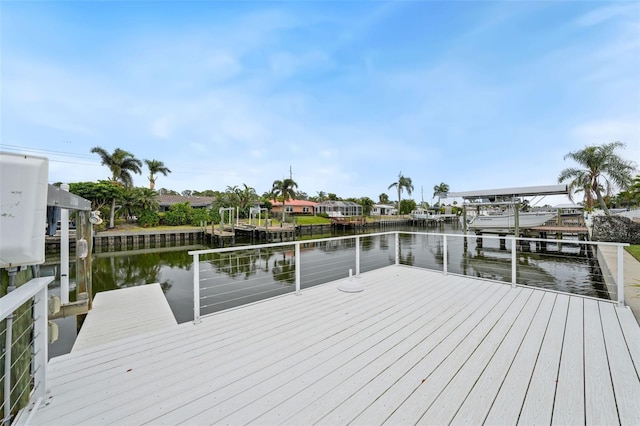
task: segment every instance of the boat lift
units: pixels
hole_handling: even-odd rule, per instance
[[[564,184],[559,184],[555,185],[550,185],[493,189],[458,192],[451,192],[441,195],[442,198],[455,197],[463,198],[463,233],[467,234],[467,207],[472,205],[472,207],[505,205],[512,206],[514,210],[514,234],[519,236],[519,218],[518,213],[519,209],[523,203],[522,198],[529,196],[564,195],[569,195],[569,190],[568,185]]]

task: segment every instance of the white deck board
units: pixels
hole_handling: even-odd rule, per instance
[[[87,315],[71,351],[77,352],[125,338],[178,325],[159,284],[155,283],[141,286],[126,288],[98,293],[94,299],[92,308]]]
[[[609,425],[618,423],[618,418],[606,349],[604,340],[598,303],[593,300],[584,300],[584,328],[585,332],[584,351],[584,358],[585,370],[590,372],[585,378],[585,400],[586,420],[587,424]]]
[[[584,386],[585,376],[584,353],[584,340],[583,299],[571,296],[568,308],[561,353],[560,367],[555,392],[554,410],[552,416],[552,424],[562,425],[585,424],[585,409]]]
[[[606,349],[610,367],[610,372],[618,408],[618,414],[622,423],[629,424],[636,424],[640,425],[640,382],[638,378],[637,372],[633,367],[628,349],[620,328],[616,312],[616,308],[612,305],[602,305],[600,308],[603,332],[605,339]]]
[[[486,418],[488,424],[502,423],[507,424],[517,424],[522,406],[525,400],[526,394],[540,348],[544,330],[548,322],[555,295],[547,293],[544,297],[539,316],[533,319],[532,332],[526,338],[516,354],[508,373]]]
[[[608,415],[619,412],[622,424],[637,424],[634,398],[640,389],[636,360],[640,328],[627,320],[630,312],[605,301],[600,302],[577,297],[406,267],[392,266],[360,276],[366,291],[355,294],[339,292],[335,282],[307,289],[299,297],[291,294],[212,315],[198,324],[186,323],[98,345],[54,359],[49,365],[49,400],[35,413],[31,424],[127,424],[348,424],[463,423],[535,424],[551,421],[561,424],[619,420]],[[611,391],[605,396],[591,394],[585,399],[585,387],[607,384]]]
[[[556,383],[560,364],[560,358],[569,301],[569,295],[558,294],[556,299],[552,314],[546,328],[542,344],[534,367],[525,402],[520,413],[519,424],[551,424]]]

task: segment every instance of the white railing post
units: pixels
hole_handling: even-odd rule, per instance
[[[400,246],[399,233],[397,230],[395,233],[395,265],[399,265],[400,261]]]
[[[66,305],[69,304],[69,210],[65,208],[60,208],[60,234],[61,238],[60,243],[60,296],[62,305]],[[64,191],[69,191],[69,185],[65,183],[62,183],[59,188]]]
[[[355,240],[356,260],[356,277],[359,277],[360,273],[360,236],[358,235]]]
[[[443,274],[447,276],[448,271],[448,267],[447,265],[448,261],[447,248],[447,236],[445,233],[443,236]]]
[[[516,241],[516,237],[514,236],[511,240],[511,272],[512,278],[511,280],[512,288],[515,288],[516,283],[517,271]]]
[[[624,307],[625,303],[624,299],[624,273],[623,246],[618,244],[617,249],[617,278],[618,306]]]
[[[13,314],[6,316],[6,326],[5,337],[6,341],[4,351],[5,349],[4,358],[4,370],[5,374],[4,378],[3,401],[4,408],[3,417],[4,419],[2,423],[4,425],[10,425],[11,415],[11,378],[12,350],[11,352],[12,344]]]
[[[34,343],[33,341],[34,361],[33,369],[34,375],[34,399],[45,398],[46,392],[46,369],[48,358],[48,310],[47,287],[43,286],[34,296],[34,306],[33,310],[34,320]]]
[[[201,321],[200,316],[200,283],[199,254],[194,252],[193,257],[193,281],[194,313],[194,318],[193,323],[198,325]]]
[[[300,296],[301,282],[301,267],[300,242],[296,242],[295,245],[295,288],[296,286],[295,294]]]

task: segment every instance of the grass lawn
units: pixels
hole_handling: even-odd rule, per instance
[[[640,245],[631,245],[627,247],[624,248],[637,260],[640,261]]]
[[[331,224],[331,220],[330,219],[318,216],[296,216],[296,221],[298,225],[312,225]]]

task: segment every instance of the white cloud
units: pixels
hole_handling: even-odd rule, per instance
[[[630,2],[627,4],[622,4],[604,7],[592,10],[581,16],[575,21],[576,25],[583,27],[594,26],[614,18],[621,17],[637,16],[640,10],[640,5],[636,2]]]

